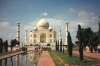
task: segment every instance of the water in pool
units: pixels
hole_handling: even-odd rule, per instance
[[[11,57],[1,60],[0,61],[0,66],[36,66],[38,62],[39,58],[39,56],[40,56],[38,52],[29,52],[27,53],[26,53],[18,55]]]

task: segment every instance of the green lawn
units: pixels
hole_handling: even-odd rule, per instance
[[[71,66],[76,66],[74,65],[81,66],[89,66],[93,65],[100,66],[99,64],[100,62],[100,60],[99,60],[92,58],[88,57],[84,57],[84,60],[81,62],[78,56],[78,55],[73,54],[72,58],[71,56],[70,58],[68,54],[67,53],[67,52],[63,54],[64,53],[53,51],[49,51],[50,54],[52,58],[56,65],[57,66],[64,66],[64,64],[69,64]],[[61,58],[63,60],[62,64],[61,61],[57,58]]]
[[[8,53],[4,52],[1,54],[0,55],[1,56],[13,53],[17,52],[19,51],[9,51],[7,52]]]

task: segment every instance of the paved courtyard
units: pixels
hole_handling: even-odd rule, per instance
[[[100,59],[100,55],[96,52],[91,52],[93,53],[89,52],[83,51],[83,55],[86,56],[98,59],[99,61]],[[79,51],[73,51],[73,53],[78,54],[79,54]]]

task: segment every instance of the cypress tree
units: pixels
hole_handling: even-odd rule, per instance
[[[11,43],[11,50],[12,52],[14,42],[13,38],[10,43]]]
[[[5,44],[5,51],[7,54],[8,50],[8,41],[6,39]]]
[[[99,29],[98,33],[99,37],[99,45],[100,43],[100,20],[99,23]]]
[[[3,51],[3,41],[1,37],[0,39],[0,51],[1,55]]]
[[[72,55],[72,46],[73,48],[72,40],[70,34],[70,32],[68,32],[68,38],[67,36],[68,40],[68,53],[71,58]]]
[[[78,29],[79,41],[79,49],[80,59],[82,62],[83,58],[83,51],[82,40],[81,27],[81,25],[78,25]]]
[[[64,43],[63,45],[63,54],[64,52]]]
[[[59,39],[58,41],[58,52],[59,50]]]
[[[4,50],[5,52],[6,46],[6,42],[4,40],[3,44]]]
[[[60,45],[60,52],[62,52],[62,40],[61,38]]]
[[[56,41],[56,45],[55,48],[57,52],[57,39]]]
[[[0,54],[1,52],[1,37],[0,39]]]

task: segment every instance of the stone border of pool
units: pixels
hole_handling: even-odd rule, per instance
[[[22,51],[14,53],[1,56],[0,55],[0,60],[11,57],[12,56],[14,56],[25,52],[26,51]]]

